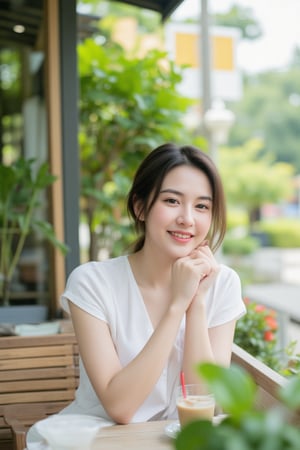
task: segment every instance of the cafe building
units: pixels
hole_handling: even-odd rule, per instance
[[[48,313],[47,318],[53,319],[57,316],[59,309],[58,300],[65,284],[66,277],[80,261],[79,252],[79,194],[80,190],[79,167],[79,153],[77,137],[78,125],[78,83],[76,45],[79,39],[92,34],[99,17],[85,16],[76,12],[76,0],[1,0],[0,8],[0,161],[9,164],[10,161],[22,156],[36,159],[39,163],[49,161],[50,171],[57,176],[57,180],[50,186],[46,203],[41,214],[53,225],[57,238],[66,243],[69,249],[65,257],[59,250],[35,239],[28,239],[21,258],[11,297],[14,306],[25,303],[46,304]],[[121,2],[159,12],[163,21],[175,10],[182,0],[122,0]]]

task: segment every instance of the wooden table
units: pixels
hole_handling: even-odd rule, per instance
[[[174,440],[166,435],[164,430],[167,424],[171,423],[173,421],[153,421],[151,422],[147,422],[124,425],[116,425],[109,427],[102,428],[94,441],[92,446],[92,450],[143,450],[174,450]]]

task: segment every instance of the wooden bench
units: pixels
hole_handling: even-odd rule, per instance
[[[74,333],[46,336],[22,337],[16,336],[0,337],[0,450],[21,449],[25,448],[25,437],[27,428],[38,420],[59,411],[73,400],[79,377],[78,360],[78,348]]]

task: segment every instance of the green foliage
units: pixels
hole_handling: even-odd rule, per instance
[[[262,141],[262,152],[265,154],[273,154],[277,161],[285,162],[293,165],[298,173],[300,172],[300,153],[299,149],[300,135],[299,121],[300,64],[295,50],[295,55],[290,67],[280,71],[271,71],[254,75],[248,75],[244,80],[244,94],[241,100],[231,106],[238,119],[236,123],[232,128],[229,139],[229,146],[239,146],[250,139],[254,136],[259,136]]]
[[[251,8],[245,7],[235,4],[231,6],[228,12],[224,13],[219,13],[214,15],[214,21],[215,25],[229,27],[233,27],[239,29],[241,33],[243,39],[253,40],[261,37],[262,33],[261,25],[259,23],[253,15],[253,12]]]
[[[230,233],[230,231],[238,228],[247,228],[248,226],[248,217],[246,212],[242,209],[230,208],[227,215],[227,229]]]
[[[233,365],[230,370],[224,370],[223,367],[210,364],[204,364],[198,367],[199,374],[207,383],[210,391],[214,394],[217,404],[221,406],[226,413],[231,415],[236,419],[240,419],[249,409],[253,409],[256,389],[256,385],[250,377],[244,376],[243,372],[239,370],[238,366]],[[226,389],[224,389],[224,385],[226,385]],[[241,397],[241,391],[243,394]]]
[[[225,255],[248,255],[254,252],[259,246],[258,240],[250,236],[238,237],[227,235],[224,240],[222,246],[222,250]]]
[[[297,341],[292,341],[284,348],[280,350],[279,345],[277,314],[275,311],[255,302],[245,299],[245,303],[247,307],[247,314],[238,320],[235,331],[234,341],[236,344],[274,370],[287,378],[300,373],[300,354],[296,354]]]
[[[252,355],[260,360],[273,369],[278,371],[281,366],[278,349],[278,325],[275,311],[269,309],[264,306],[245,299],[245,303],[247,308],[247,313],[237,321],[234,339],[235,343]]]
[[[138,21],[139,29],[143,32],[150,33],[159,30],[161,26],[161,16],[158,12],[136,6],[115,1],[105,0],[80,0],[80,3],[87,4],[91,13],[98,14],[101,18],[101,32],[103,29],[103,24],[108,17],[109,22],[112,23],[120,18],[129,17],[134,18]]]
[[[281,248],[295,248],[300,247],[300,220],[294,219],[278,219],[273,221],[262,221],[257,225],[257,229],[264,232],[268,235],[270,244],[271,246]]]
[[[9,290],[11,280],[20,258],[27,236],[34,230],[38,231],[41,235],[57,247],[65,254],[68,248],[62,243],[56,239],[53,229],[50,223],[36,218],[35,213],[41,203],[40,194],[57,179],[49,171],[48,164],[44,163],[37,167],[34,159],[19,158],[10,167],[0,163],[0,177],[1,181],[0,188],[0,287],[1,299],[4,304],[9,304]]]
[[[80,148],[82,187],[82,210],[90,229],[92,246],[90,254],[91,259],[97,258],[99,248],[108,241],[111,255],[119,252],[123,241],[123,251],[132,236],[132,230],[126,221],[125,198],[136,167],[151,149],[166,141],[184,141],[186,133],[182,119],[191,101],[181,96],[176,88],[182,77],[181,70],[167,60],[166,53],[159,51],[151,51],[142,59],[128,56],[120,46],[110,42],[105,46],[99,46],[95,41],[88,39],[78,47],[81,96],[80,105]],[[122,234],[118,231],[121,223]]]
[[[272,409],[260,412],[256,408],[257,391],[255,383],[249,374],[239,367],[232,365],[229,369],[208,363],[198,365],[199,376],[204,379],[211,391],[215,395],[217,403],[228,413],[228,417],[217,426],[206,420],[196,421],[186,425],[177,436],[175,442],[175,450],[298,450],[300,439],[300,430],[289,423],[284,409]],[[279,392],[284,405],[291,409],[295,410],[300,407],[300,377],[294,377]]]
[[[286,377],[290,377],[297,374],[300,375],[300,354],[296,352],[297,345],[298,343],[296,339],[295,341],[291,341],[284,350],[285,352],[285,357],[286,361],[284,365],[280,368],[279,372],[284,376]]]
[[[287,406],[292,409],[295,410],[299,407],[300,403],[300,395],[299,382],[296,380],[299,380],[299,377],[293,377],[290,382],[291,383],[288,383],[285,389],[280,392],[280,396]]]
[[[253,226],[253,221],[254,214],[260,207],[266,203],[276,203],[284,199],[290,198],[293,191],[293,167],[287,164],[274,162],[270,155],[262,155],[261,150],[261,141],[253,139],[240,147],[232,148],[223,148],[220,152],[220,170],[223,181],[226,194],[229,205],[234,205],[237,207],[245,208],[248,214],[250,227]],[[234,166],[234,176],[231,175]]]

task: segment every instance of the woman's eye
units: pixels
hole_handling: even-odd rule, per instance
[[[178,204],[178,200],[173,198],[167,198],[165,201],[165,202],[173,205],[174,204]]]
[[[198,204],[197,207],[197,209],[206,210],[208,210],[209,209],[207,205],[205,204]]]

